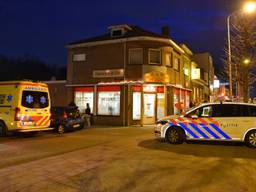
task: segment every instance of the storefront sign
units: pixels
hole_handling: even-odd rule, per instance
[[[123,77],[124,75],[124,70],[122,69],[114,69],[112,70],[94,70],[93,73],[93,77],[96,78],[102,78],[117,77]]]
[[[158,83],[168,83],[170,82],[170,78],[168,74],[165,74],[161,72],[154,71],[150,73],[146,73],[144,76],[144,80],[145,82]]]
[[[143,91],[146,92],[156,92],[157,88],[156,86],[150,85],[146,85],[143,87]]]

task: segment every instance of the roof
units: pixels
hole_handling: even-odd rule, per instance
[[[171,39],[170,37],[166,37],[165,35],[158,34],[144,29],[140,27],[131,25],[130,28],[123,36],[113,37],[110,34],[110,32],[102,35],[90,38],[84,39],[77,41],[69,43],[68,45],[73,45],[77,44],[93,42],[109,40],[121,39],[125,38],[134,37],[140,37],[142,36],[153,37],[167,39]]]
[[[256,104],[252,103],[248,103],[236,102],[221,102],[223,103],[219,102],[215,102],[213,103],[203,103],[198,106],[202,106],[210,105],[223,104],[228,104],[243,105],[251,105],[256,106]]]
[[[47,85],[43,82],[38,81],[34,82],[36,81],[24,80],[18,80],[14,81],[0,81],[0,85],[15,85],[13,84],[18,85],[24,85],[22,84],[27,85],[34,85],[32,84],[36,85],[40,85],[44,86]]]

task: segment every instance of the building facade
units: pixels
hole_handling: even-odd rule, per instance
[[[193,87],[198,86],[201,77],[195,79],[193,84],[192,65],[193,54],[185,45],[181,46],[177,45],[170,37],[168,28],[164,28],[162,34],[158,34],[147,31],[136,26],[120,25],[108,27],[108,33],[104,35],[71,43],[67,46],[68,54],[67,79],[67,100],[71,101],[74,100],[82,113],[85,109],[87,103],[89,103],[92,110],[94,121],[98,124],[121,125],[123,126],[153,124],[157,119],[166,115],[179,114],[183,111],[189,108],[193,97],[197,98],[197,95],[193,96]],[[204,84],[201,86],[208,86]]]

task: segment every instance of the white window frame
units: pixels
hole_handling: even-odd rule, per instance
[[[84,53],[80,53],[78,54],[73,54],[72,59],[72,61],[77,62],[86,61],[87,57],[88,56]]]
[[[149,49],[148,52],[148,63],[150,64],[161,65],[162,61],[162,53],[161,49]],[[160,54],[160,59],[159,63],[157,63],[151,62],[150,53],[150,51],[158,51]]]
[[[137,65],[135,64],[139,65],[143,64],[143,48],[129,48],[129,64],[133,65]],[[136,50],[141,51],[141,56],[142,56],[141,60],[142,58],[141,63],[131,63],[131,53],[130,55],[131,51],[135,51]]]

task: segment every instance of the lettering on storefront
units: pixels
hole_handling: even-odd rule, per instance
[[[147,82],[152,82],[165,83],[169,83],[170,81],[169,75],[165,74],[161,72],[153,71],[154,72],[146,73],[144,76],[144,81]]]
[[[115,69],[113,70],[94,70],[93,73],[93,77],[96,78],[101,78],[116,77],[123,77],[124,75],[124,70],[122,69]]]

